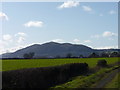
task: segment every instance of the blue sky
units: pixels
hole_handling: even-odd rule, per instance
[[[66,43],[83,44],[89,46],[93,48],[117,48],[118,44],[118,3],[116,2],[79,2],[69,1],[67,2],[18,2],[10,2],[2,3],[2,9],[0,9],[0,18],[2,21],[2,37],[1,35],[2,40],[0,40],[0,44],[4,46],[1,50],[4,52],[9,52],[14,51],[21,48],[37,43],[41,44],[46,42],[53,41],[62,43]]]

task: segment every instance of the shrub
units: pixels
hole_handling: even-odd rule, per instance
[[[104,60],[100,60],[97,62],[97,66],[104,67],[108,66],[107,65],[107,61],[103,59]]]

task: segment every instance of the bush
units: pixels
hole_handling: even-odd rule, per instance
[[[84,63],[74,63],[72,64],[68,64],[59,66],[49,67],[34,68],[28,69],[18,70],[8,71],[4,71],[2,74],[2,79],[3,79],[2,81],[3,89],[6,88],[48,88],[65,82],[69,80],[71,77],[86,73],[88,72],[88,64]]]
[[[103,59],[104,60],[100,60],[97,62],[97,66],[104,67],[108,66],[107,65],[107,61]]]

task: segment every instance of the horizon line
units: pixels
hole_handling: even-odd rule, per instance
[[[4,51],[1,52],[0,55],[7,53],[12,53],[25,48],[32,46],[36,44],[39,45],[41,45],[53,42],[54,43],[62,44],[66,44],[67,43],[67,44],[78,45],[83,45],[92,49],[100,50],[111,49],[120,49],[117,45],[117,47],[108,47],[110,48],[104,47],[97,47],[99,48],[95,47],[97,48],[87,45],[78,43],[67,42],[61,42],[49,41],[45,41],[47,42],[39,43],[34,43],[26,45],[18,49],[11,51],[8,50]]]

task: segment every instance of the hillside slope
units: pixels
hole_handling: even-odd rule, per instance
[[[66,57],[67,54],[70,53],[73,55],[71,56],[77,56],[77,57],[81,55],[86,56],[87,56],[94,52],[98,53],[98,54],[104,51],[109,51],[107,50],[96,50],[91,48],[84,45],[75,44],[65,43],[60,44],[62,43],[50,42],[49,43],[45,43],[40,45],[39,44],[35,44],[28,47],[24,48],[12,53],[7,53],[2,55],[2,58],[23,58],[23,55],[26,53],[33,52],[35,53],[34,57],[38,58],[41,57],[45,57],[52,58],[58,56],[62,57]],[[110,51],[114,51],[116,50],[112,50]]]

